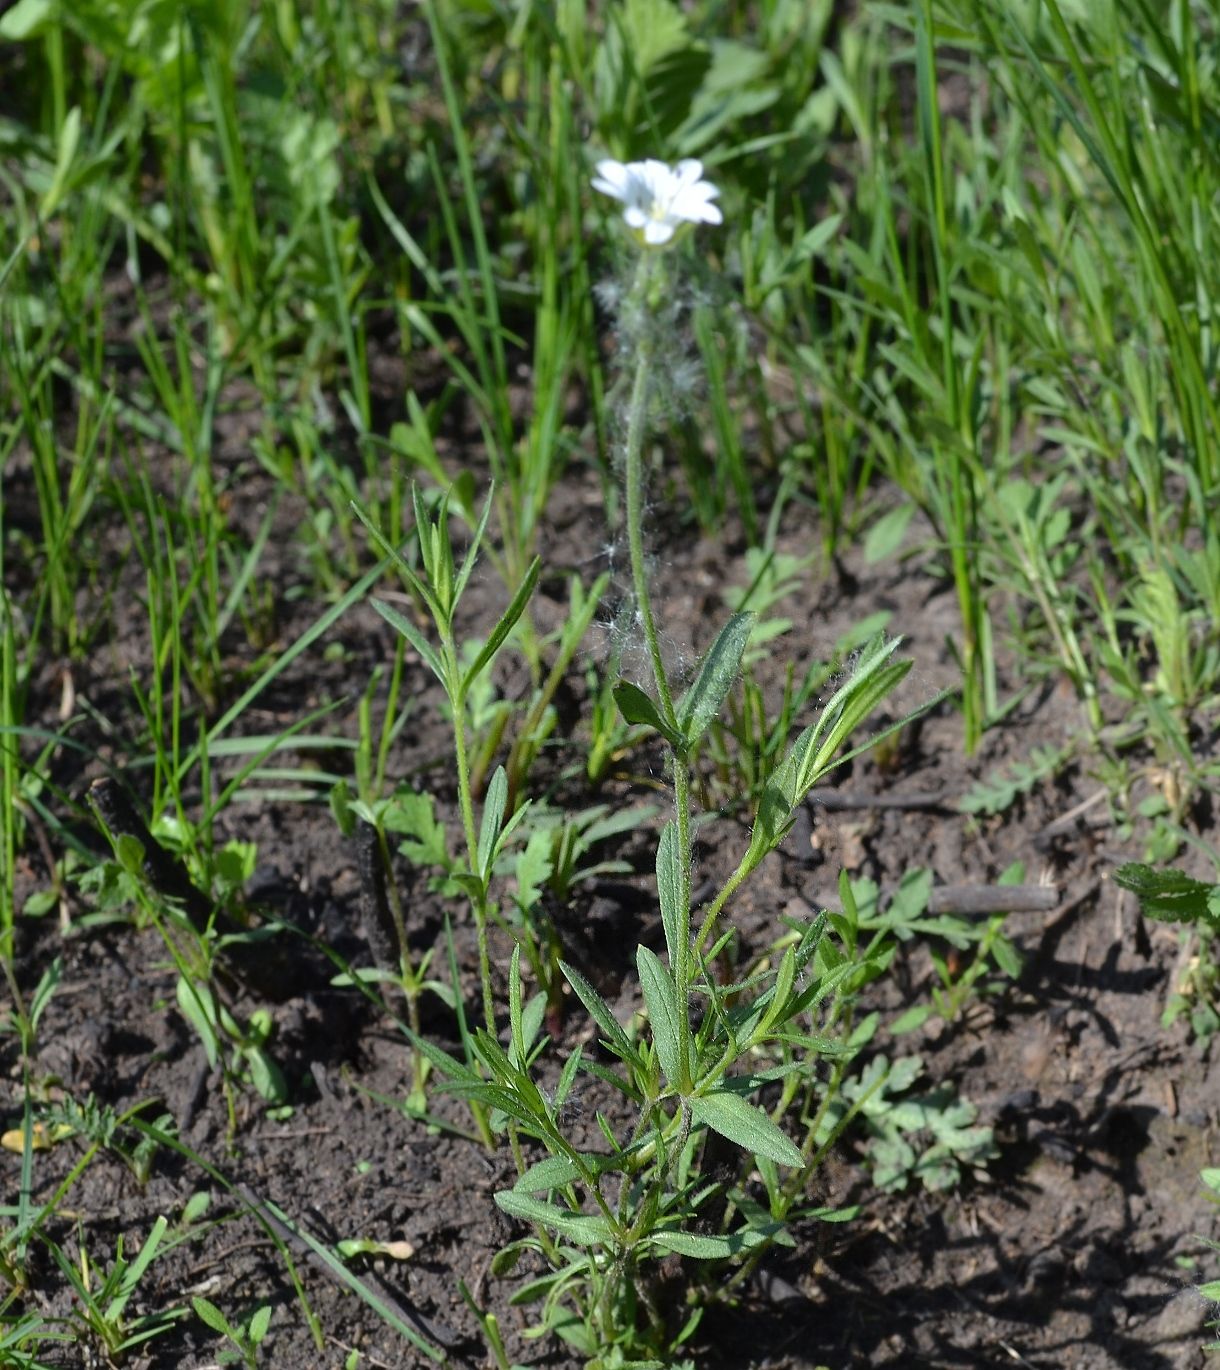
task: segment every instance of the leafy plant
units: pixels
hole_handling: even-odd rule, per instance
[[[177,1306],[161,1311],[127,1317],[128,1305],[137,1294],[150,1266],[162,1250],[169,1223],[164,1217],[158,1217],[144,1239],[136,1256],[130,1260],[125,1256],[123,1236],[118,1238],[114,1260],[104,1272],[95,1264],[81,1243],[78,1262],[71,1259],[58,1244],[47,1240],[48,1248],[76,1299],[73,1317],[113,1364],[121,1360],[131,1351],[168,1332],[186,1313],[185,1307]]]
[[[850,1112],[857,1116],[869,1135],[866,1154],[877,1187],[890,1192],[905,1189],[911,1180],[917,1180],[932,1193],[959,1185],[964,1173],[981,1174],[987,1162],[999,1156],[990,1127],[976,1125],[977,1110],[946,1084],[921,1094],[907,1093],[925,1069],[919,1056],[900,1057],[891,1063],[885,1056],[875,1057],[859,1076],[846,1081],[824,1117],[824,1136],[831,1136]]]
[[[1061,770],[1072,754],[1074,747],[1070,745],[1065,747],[1033,746],[1027,759],[1019,759],[975,782],[957,804],[961,812],[974,815],[993,815],[1005,812],[1020,798],[1032,792],[1039,784],[1053,777]]]
[[[261,1305],[246,1318],[236,1324],[230,1322],[215,1304],[199,1296],[193,1296],[190,1303],[197,1317],[211,1329],[221,1335],[230,1345],[217,1354],[217,1364],[223,1365],[240,1362],[251,1368],[257,1367],[260,1347],[265,1339],[271,1323],[272,1307],[268,1304]]]
[[[1220,1028],[1220,959],[1217,955],[1217,940],[1220,936],[1220,884],[1210,885],[1175,869],[1156,869],[1144,863],[1126,863],[1114,872],[1115,883],[1136,896],[1143,915],[1157,920],[1188,925],[1183,934],[1183,965],[1171,986],[1162,1021],[1168,1027],[1184,1016],[1188,1017],[1193,1035],[1204,1043]]]

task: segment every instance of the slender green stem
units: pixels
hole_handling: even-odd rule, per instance
[[[672,753],[678,856],[680,873],[679,924],[676,941],[677,963],[671,968],[674,976],[678,1009],[677,1017],[680,1078],[675,1083],[684,1096],[691,1089],[693,1072],[688,1008],[691,970],[690,932],[692,847],[690,829],[690,808],[689,775],[685,758],[676,749]]]
[[[641,329],[636,351],[636,369],[629,403],[625,458],[626,520],[630,559],[637,610],[645,637],[662,714],[667,723],[673,723],[676,717],[662,657],[650,599],[643,543],[643,445],[646,428],[650,386],[655,359],[653,346],[645,328]],[[653,256],[643,253],[632,292],[633,300],[643,312],[646,306],[645,296],[652,281]]]
[[[465,734],[464,699],[461,688],[454,688],[451,695],[459,800],[467,849],[468,864],[472,874],[477,875],[477,857],[478,847],[470,782],[470,771]],[[495,1013],[491,986],[487,923],[487,895],[482,892],[472,902],[477,931],[479,966],[485,1024],[489,1033],[495,1036]],[[450,661],[453,680],[458,679],[456,644],[446,643],[446,654]]]
[[[701,953],[706,945],[716,921],[731,897],[754,868],[754,864],[747,864],[747,859],[743,859],[709,906],[705,915],[695,942],[695,955]]]
[[[645,637],[662,717],[676,733],[678,729],[677,716],[663,661],[651,603],[643,541],[643,451],[652,376],[656,364],[655,347],[647,321],[652,291],[660,285],[656,275],[659,258],[645,250],[640,257],[629,307],[638,312],[642,321],[636,341],[636,367],[629,404],[624,462],[627,536],[637,611]],[[690,785],[686,757],[681,749],[671,747],[675,813],[681,890],[675,964],[671,967],[677,993],[680,1079],[671,1083],[686,1093],[691,1087],[691,1044],[687,1007],[690,989],[690,872],[692,852],[690,816]]]

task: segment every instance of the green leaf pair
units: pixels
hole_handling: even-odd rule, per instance
[[[673,718],[666,718],[656,703],[644,690],[628,681],[622,681],[614,688],[614,695],[624,719],[630,724],[650,727],[662,735],[679,756],[687,755],[716,717],[737,676],[755,618],[753,612],[742,612],[731,616],[702,660],[695,680],[678,706]]]

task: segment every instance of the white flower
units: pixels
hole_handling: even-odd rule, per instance
[[[694,159],[683,160],[673,167],[659,160],[650,159],[640,162],[621,163],[610,159],[597,163],[597,175],[592,182],[594,188],[620,201],[624,205],[623,218],[644,244],[654,247],[666,245],[684,223],[722,223],[721,210],[711,201],[720,194],[717,187],[702,179],[703,163]]]

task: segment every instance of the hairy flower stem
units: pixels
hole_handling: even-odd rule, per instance
[[[646,641],[662,719],[677,734],[680,730],[662,657],[650,596],[643,541],[643,451],[653,370],[657,362],[654,339],[648,321],[663,282],[656,254],[642,251],[628,306],[642,321],[636,340],[636,367],[629,404],[625,453],[626,520],[630,561],[637,610]],[[690,978],[689,932],[691,847],[689,774],[685,755],[679,748],[671,748],[680,885],[679,927],[675,963],[671,968],[677,990],[680,1079],[672,1082],[684,1095],[691,1089],[690,1032],[687,1012]]]

